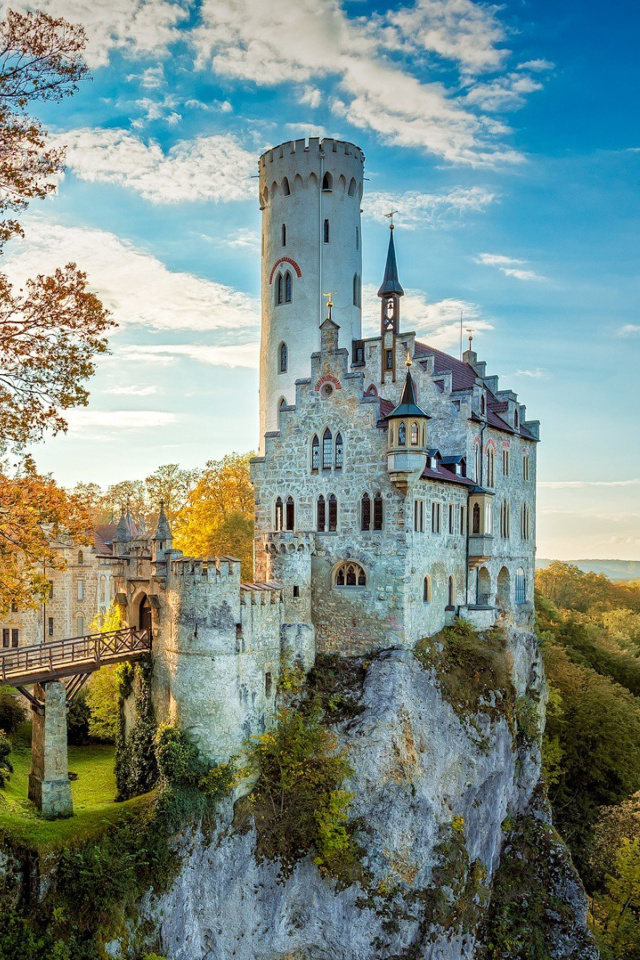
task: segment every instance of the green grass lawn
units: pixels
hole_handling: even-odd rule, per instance
[[[42,850],[52,848],[74,839],[84,839],[100,835],[112,823],[142,809],[150,802],[152,793],[120,803],[115,803],[114,746],[95,744],[79,747],[69,746],[69,770],[78,774],[78,779],[71,784],[75,816],[66,820],[48,821],[41,817],[34,806],[28,800],[28,777],[31,760],[31,724],[23,724],[13,738],[14,746],[10,758],[15,770],[4,789],[0,790],[0,833],[22,844]]]

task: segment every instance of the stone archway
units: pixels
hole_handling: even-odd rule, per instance
[[[489,606],[490,604],[492,591],[490,574],[487,568],[483,566],[478,569],[477,584],[477,590],[476,603],[480,606]]]
[[[502,567],[498,575],[497,584],[497,606],[502,610],[508,610],[511,606],[511,578],[507,567]]]

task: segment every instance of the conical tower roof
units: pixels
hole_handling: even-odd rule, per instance
[[[392,223],[390,227],[390,237],[385,272],[382,284],[379,289],[378,296],[383,297],[392,294],[403,296],[404,292],[399,280],[397,266],[393,232],[394,228]]]
[[[132,517],[128,508],[126,511],[123,509],[116,533],[115,540],[118,542],[127,542],[136,538],[137,534],[137,530]]]
[[[420,417],[426,419],[432,419],[418,406],[416,396],[415,385],[409,369],[408,368],[402,395],[399,405],[388,415],[387,419],[407,417]]]
[[[164,501],[160,501],[160,511],[156,531],[153,538],[155,540],[165,540],[173,538],[170,526],[164,510]]]

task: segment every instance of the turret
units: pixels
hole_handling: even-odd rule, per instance
[[[363,184],[364,155],[358,147],[350,143],[328,139],[293,140],[269,150],[259,159],[259,191],[262,214],[262,321],[260,375],[260,448],[264,448],[264,432],[278,430],[278,411],[283,401],[288,405],[295,404],[295,380],[310,376],[310,355],[320,348],[320,326],[324,319],[323,294],[332,291],[335,304],[335,320],[340,327],[339,346],[351,351],[353,341],[361,338],[361,279],[362,275],[361,204]]]
[[[122,509],[121,517],[119,522],[114,540],[115,551],[117,556],[126,556],[129,552],[129,546],[132,541],[135,540],[138,532],[135,525],[128,506],[126,510]]]
[[[385,378],[389,378],[394,382],[396,375],[396,338],[399,331],[400,309],[400,298],[404,295],[404,291],[399,281],[394,240],[394,224],[391,220],[388,252],[383,281],[378,291],[378,295],[381,299],[381,336],[382,340],[381,363],[381,383],[385,383]]]
[[[388,416],[388,445],[387,462],[390,478],[395,485],[406,492],[409,478],[414,475],[421,475],[426,465],[427,453],[427,422],[430,418],[417,404],[415,385],[410,372],[411,360],[408,358],[406,377],[400,403]]]
[[[156,531],[152,539],[152,557],[155,562],[162,562],[166,560],[166,554],[172,550],[173,546],[173,541],[172,532],[164,510],[164,501],[160,500],[160,509]]]

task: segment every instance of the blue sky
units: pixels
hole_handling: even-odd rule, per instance
[[[54,138],[67,145],[67,172],[55,197],[30,209],[25,240],[11,248],[4,267],[15,280],[75,259],[121,324],[91,386],[91,405],[71,416],[69,433],[38,447],[38,463],[66,484],[144,477],[163,462],[192,467],[230,451],[257,446],[256,346],[259,336],[259,215],[255,178],[257,156],[267,147],[302,135],[334,135],[358,143],[366,153],[367,192],[363,201],[365,328],[373,333],[378,318],[374,294],[383,268],[387,234],[383,213],[394,205],[406,324],[427,341],[456,354],[459,310],[475,331],[474,348],[542,423],[539,463],[538,551],[540,556],[640,558],[640,467],[638,418],[640,153],[638,36],[640,13],[630,2],[610,5],[574,0],[481,4],[466,0],[416,0],[394,4],[313,0],[275,6],[253,0],[48,0],[43,9],[85,23],[93,76],[76,97],[41,114]]]

